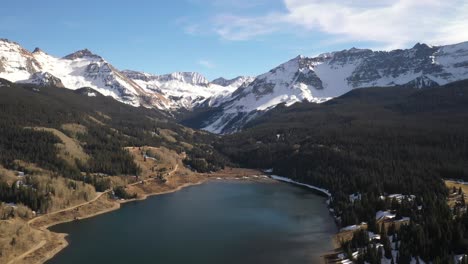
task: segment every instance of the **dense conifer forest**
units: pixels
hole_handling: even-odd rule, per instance
[[[330,190],[333,196],[330,206],[342,227],[366,222],[372,232],[387,233],[376,225],[376,212],[380,210],[395,210],[398,217],[411,217],[411,225],[400,229],[394,239],[399,241],[399,259],[393,263],[409,263],[410,256],[418,256],[427,261],[432,260],[436,263],[452,263],[454,254],[468,253],[468,217],[466,212],[455,216],[447,205],[448,191],[442,179],[457,179],[468,180],[468,80],[441,87],[420,90],[407,87],[357,89],[341,97],[323,104],[302,103],[289,107],[280,106],[250,123],[249,128],[240,133],[223,137],[215,147],[243,166],[258,168],[273,168],[274,174],[286,176],[301,182],[312,184]],[[390,194],[415,195],[415,199],[408,199],[400,203],[380,197]],[[371,263],[381,263],[373,257],[369,249],[365,260]],[[350,194],[361,194],[361,200],[350,201]],[[365,244],[353,243],[354,249],[369,245],[368,239]]]
[[[187,152],[187,163],[191,164],[194,170],[203,171],[217,170],[223,167],[226,160],[210,146],[216,138],[214,135],[186,128],[171,121],[171,117],[159,111],[145,108],[137,108],[120,103],[110,98],[99,95],[92,97],[88,96],[89,89],[85,88],[73,91],[61,88],[14,84],[0,79],[0,166],[11,170],[26,171],[15,161],[19,160],[35,164],[40,167],[51,171],[60,176],[94,185],[97,191],[104,191],[110,187],[108,179],[95,175],[138,175],[140,170],[124,147],[131,146],[163,146],[181,153]],[[34,192],[29,188],[22,188],[0,182],[0,200],[6,202],[22,203],[34,210],[47,211],[48,207],[47,193]],[[73,164],[59,157],[59,150],[57,146],[61,141],[52,132],[32,129],[36,127],[43,127],[56,129],[78,140],[84,151],[90,158],[85,161],[77,160]],[[86,131],[73,134],[63,128],[63,124],[74,124],[85,127]]]
[[[446,204],[450,191],[445,187],[443,179],[468,180],[468,80],[444,86],[420,90],[409,87],[397,87],[358,89],[324,104],[300,103],[289,107],[279,106],[251,122],[243,132],[231,135],[219,136],[191,129],[177,124],[172,116],[153,109],[135,108],[100,95],[88,97],[90,90],[85,88],[73,91],[57,88],[15,84],[0,79],[0,166],[12,170],[25,171],[18,160],[33,163],[42,168],[52,171],[55,175],[92,184],[98,192],[108,189],[111,185],[104,175],[138,175],[140,170],[124,147],[131,146],[163,146],[181,153],[186,151],[187,157],[184,162],[194,170],[202,172],[214,171],[229,165],[266,169],[273,168],[273,173],[330,190],[333,197],[330,202],[331,211],[341,227],[367,222],[369,232],[382,234],[383,247],[378,248],[365,232],[357,232],[351,241],[342,243],[346,252],[364,251],[355,261],[359,263],[378,263],[382,255],[396,263],[408,263],[415,257],[435,263],[453,263],[453,256],[468,252],[468,217],[466,210],[452,209]],[[46,212],[51,201],[47,191],[40,193],[24,186],[0,182],[0,201],[24,204],[33,210]],[[60,158],[59,138],[49,131],[34,129],[38,127],[56,129],[77,140],[89,158],[70,162]],[[376,219],[376,211],[390,211],[395,213],[397,219],[411,218],[410,224],[399,227],[381,225]],[[85,127],[86,131],[73,133],[63,127],[66,123]],[[400,201],[389,198],[390,193],[408,195]],[[398,249],[398,259],[391,257],[391,249]],[[127,196],[123,189],[116,188],[116,193]],[[351,194],[357,195],[359,199],[350,199]]]

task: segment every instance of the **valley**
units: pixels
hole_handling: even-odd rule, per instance
[[[55,254],[78,254],[68,247],[67,235],[50,231],[49,227],[68,222],[84,223],[83,219],[108,219],[123,204],[162,195],[138,206],[149,206],[154,200],[175,198],[175,204],[186,210],[186,204],[176,200],[188,193],[204,199],[197,191],[212,186],[216,189],[209,196],[229,200],[229,204],[243,212],[249,201],[220,196],[216,188],[228,192],[251,188],[256,210],[253,214],[258,221],[272,224],[280,231],[293,237],[302,231],[291,227],[312,224],[316,233],[322,225],[327,227],[325,242],[333,239],[335,250],[331,253],[315,242],[311,250],[324,249],[329,263],[465,263],[468,250],[468,217],[464,184],[468,179],[468,43],[440,46],[420,44],[406,50],[378,51],[353,48],[312,57],[299,56],[259,76],[209,80],[196,72],[181,72],[159,75],[130,70],[118,70],[102,57],[85,49],[60,58],[52,56],[39,49],[30,52],[14,42],[2,39],[0,43],[0,78],[0,110],[0,263],[53,263]],[[320,224],[313,225],[314,218],[304,201],[310,202]],[[310,189],[327,196],[326,204],[313,194]],[[274,246],[292,247],[290,241],[279,240]],[[278,184],[274,179],[307,188],[307,193],[296,186]],[[292,258],[305,256],[302,251],[290,253]],[[273,185],[287,192],[276,195]],[[305,207],[297,208],[285,202],[292,201]],[[296,239],[302,247],[307,235]],[[221,210],[219,205],[206,201],[215,210]],[[286,231],[276,221],[285,221]],[[257,198],[266,191],[268,199]],[[262,217],[264,210],[274,216]],[[118,222],[128,218],[123,212]],[[204,215],[199,221],[210,221]],[[263,256],[252,253],[252,259]],[[156,220],[161,212],[153,212]],[[260,232],[261,242],[266,234]],[[183,224],[194,227],[190,221]]]
[[[15,250],[19,250],[18,253],[11,253],[0,259],[8,263],[43,263],[50,259],[70,244],[66,239],[67,234],[56,233],[49,231],[50,227],[63,223],[77,221],[107,213],[118,209],[125,203],[144,200],[151,196],[165,194],[177,191],[190,186],[202,184],[207,181],[232,180],[255,182],[271,182],[265,177],[260,177],[261,172],[253,170],[229,168],[225,170],[209,174],[201,174],[193,173],[183,167],[181,163],[181,158],[177,159],[178,155],[174,153],[172,159],[161,154],[163,165],[158,165],[159,169],[164,169],[164,182],[157,176],[153,176],[154,172],[150,168],[156,167],[156,162],[151,162],[151,158],[145,161],[139,151],[132,151],[135,156],[135,162],[143,167],[140,178],[124,186],[126,192],[135,196],[135,198],[126,199],[120,198],[111,190],[107,190],[103,192],[97,193],[96,197],[86,202],[70,207],[40,215],[27,221],[17,218],[7,223],[3,222],[5,230],[15,229],[19,224],[21,229],[28,228],[25,234],[17,239],[15,243],[27,243],[34,242],[30,236],[37,236],[40,243],[27,247],[27,251],[20,248],[13,244]],[[171,153],[169,150],[164,150],[165,154]],[[133,147],[129,149],[138,150],[138,148]],[[4,248],[6,245],[0,245]]]

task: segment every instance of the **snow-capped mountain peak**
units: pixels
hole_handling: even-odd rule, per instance
[[[78,59],[91,59],[95,60],[95,59],[99,60],[103,60],[104,59],[100,56],[95,54],[88,49],[82,49],[84,50],[80,50],[68,55],[64,56],[63,59],[73,60]]]
[[[34,54],[41,53],[45,53],[43,50],[38,47],[36,47],[33,51],[32,53]]]
[[[32,53],[23,48],[17,43],[2,39],[0,42],[0,77],[14,82],[33,83],[40,85],[54,85],[71,89],[78,89],[84,87],[91,87],[106,96],[110,96],[122,102],[136,106],[156,107],[162,109],[166,109],[168,104],[168,99],[158,93],[153,91],[149,93],[139,86],[133,81],[129,79],[109,63],[99,56],[86,49],[75,52],[62,58],[52,56],[37,48]]]
[[[250,120],[256,116],[280,104],[290,105],[302,101],[315,102],[319,103],[341,95],[355,88],[406,85],[419,88],[430,87],[468,78],[468,42],[458,44],[438,47],[418,43],[412,49],[388,51],[376,51],[354,48],[328,53],[324,53],[316,57],[310,57],[298,56],[259,76],[248,85],[242,86],[232,94],[231,98],[221,104],[221,111],[213,114],[206,120],[204,129],[217,133],[228,133],[237,131]]]
[[[206,86],[209,84],[209,81],[202,75],[198,73],[194,72],[176,72],[174,73],[158,76],[159,81],[164,82],[172,81],[176,81],[185,83],[193,85],[197,85]]]
[[[18,43],[11,41],[7,39],[0,39],[0,77],[14,81],[22,79],[27,79],[33,73],[41,70],[41,66],[34,57],[32,53],[21,47]]]
[[[255,78],[242,76],[231,79],[219,78],[210,82],[201,74],[194,72],[180,72],[158,75],[135,71],[120,71],[103,58],[87,49],[81,50],[61,58],[54,57],[37,48],[32,53],[23,48],[17,43],[4,39],[0,39],[0,77],[11,81],[60,86],[72,89],[90,87],[105,96],[111,96],[117,100],[135,106],[155,107],[166,110],[191,109],[199,107],[216,107],[208,116],[204,115],[205,121],[201,127],[214,133],[230,133],[238,130],[255,117],[281,104],[288,106],[303,101],[320,103],[341,95],[356,88],[405,85],[422,89],[468,78],[468,42],[444,46],[434,46],[418,43],[409,49],[401,49],[390,51],[377,51],[355,48],[321,54],[314,57],[298,56]]]
[[[214,103],[210,101],[215,98],[216,102],[221,102],[221,98],[223,98],[239,87],[242,83],[234,83],[230,86],[224,86],[209,82],[203,75],[195,72],[178,72],[161,75],[154,75],[147,73],[127,70],[122,73],[127,77],[132,80],[140,86],[149,91],[156,91],[167,96],[171,100],[169,108],[174,109],[184,108],[191,109],[204,103],[211,105]]]
[[[254,77],[244,76],[238,76],[238,77],[231,79],[226,79],[222,77],[216,79],[211,82],[213,84],[214,84],[225,87],[232,86],[240,87],[242,85],[248,84],[252,82],[255,78]]]

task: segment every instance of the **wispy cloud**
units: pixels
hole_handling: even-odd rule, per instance
[[[427,42],[433,44],[443,44],[460,42],[468,40],[468,31],[466,27],[468,23],[468,3],[464,0],[443,1],[437,0],[385,0],[379,1],[363,0],[359,1],[345,0],[330,0],[326,1],[314,0],[283,0],[286,11],[271,12],[254,16],[233,15],[229,13],[216,15],[212,18],[211,30],[221,38],[226,40],[239,41],[254,39],[262,36],[280,33],[309,34],[317,32],[327,35],[331,40],[375,42],[386,48],[399,48],[418,41]],[[225,0],[221,2],[231,2]]]
[[[207,68],[211,69],[216,67],[216,65],[212,62],[208,60],[202,59],[198,61],[198,64],[206,68]]]
[[[265,16],[259,17],[245,17],[230,15],[219,15],[214,18],[214,24],[215,28],[214,30],[218,35],[224,39],[238,41],[251,39],[258,36],[270,34],[279,31],[282,27],[281,22],[277,19],[280,18],[281,20],[281,15],[277,14],[270,14]]]

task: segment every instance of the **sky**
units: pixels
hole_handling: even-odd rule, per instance
[[[87,48],[103,57],[119,69],[129,69],[159,74],[181,71],[198,71],[210,80],[219,77],[232,78],[241,75],[257,76],[299,55],[314,56],[323,53],[356,47],[383,50],[412,47],[417,41],[433,45],[451,44],[468,41],[468,0],[313,0],[177,0],[165,1],[143,0],[122,1],[90,0],[71,1],[61,0],[18,0],[2,2],[0,9],[0,38],[6,38],[17,42],[29,50],[39,47],[49,54],[60,57],[81,49]]]

